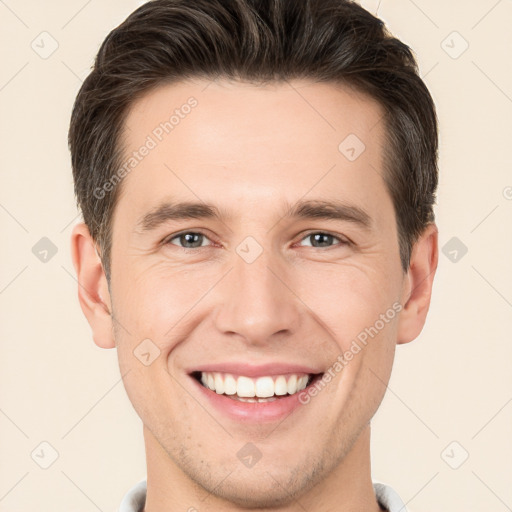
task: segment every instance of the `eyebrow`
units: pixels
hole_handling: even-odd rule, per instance
[[[309,219],[319,219],[345,221],[353,223],[367,230],[371,230],[373,226],[372,218],[365,210],[355,205],[336,200],[301,200],[291,206],[287,202],[288,212],[279,220],[292,218]],[[164,202],[141,217],[137,223],[137,230],[142,233],[154,230],[166,222],[173,220],[208,219],[225,220],[232,218],[233,214],[225,210],[220,209],[214,205],[202,202],[194,202],[185,201],[176,203]]]

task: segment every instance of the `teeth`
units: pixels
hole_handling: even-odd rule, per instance
[[[259,403],[276,401],[274,400],[278,399],[276,397],[264,398],[256,398],[258,399],[252,398],[245,398],[230,396],[231,399],[238,401],[253,403],[259,402]]]
[[[274,394],[274,382],[272,377],[262,377],[257,379],[256,384],[256,395],[261,398],[272,397]]]
[[[255,390],[255,386],[253,380],[247,377],[240,376],[237,381],[237,392],[238,396],[243,397],[253,397],[256,395]]]
[[[287,385],[287,390],[288,394],[292,394],[296,393],[297,389],[297,377],[296,375],[292,375],[289,379]]]
[[[275,395],[286,395],[288,391],[287,390],[287,385],[286,378],[283,376],[279,376],[276,380],[274,384],[274,391]]]
[[[306,374],[294,374],[287,376],[282,375],[275,377],[269,376],[265,376],[254,379],[244,376],[240,376],[236,377],[230,374],[215,373],[209,372],[201,372],[201,381],[203,385],[218,394],[230,395],[235,399],[241,397],[242,401],[251,402],[263,402],[276,400],[276,396],[292,395],[300,391],[306,387],[310,376]]]
[[[216,393],[221,394],[225,393],[224,392],[224,381],[219,373],[215,373],[214,376],[214,384]]]
[[[237,382],[232,375],[227,375],[224,380],[224,393],[227,395],[235,395],[237,392]]]

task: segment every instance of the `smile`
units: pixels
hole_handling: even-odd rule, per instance
[[[269,365],[266,372],[250,368],[231,365],[228,371],[220,371],[220,369],[196,370],[188,373],[197,390],[198,397],[201,402],[205,401],[222,415],[238,422],[258,424],[272,422],[281,422],[295,410],[301,407],[300,394],[307,391],[308,387],[312,386],[322,377],[323,373],[307,373],[298,369],[293,372],[289,372],[290,368],[280,367],[280,373],[275,372],[277,365]],[[303,410],[311,410],[309,405]],[[244,373],[254,374],[252,377]]]
[[[256,378],[241,375],[239,376],[226,373],[214,372],[195,372],[194,376],[200,381],[203,386],[220,395],[225,395],[235,400],[243,401],[253,403],[259,403],[273,401],[281,397],[293,395],[306,388],[314,378],[315,374],[297,374],[270,376],[263,376]]]

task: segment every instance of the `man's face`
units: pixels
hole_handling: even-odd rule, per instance
[[[126,121],[125,158],[147,143],[151,150],[124,179],[113,222],[111,300],[120,367],[129,398],[143,421],[154,457],[160,464],[177,467],[203,487],[235,502],[277,502],[298,490],[310,488],[341,463],[377,409],[390,374],[397,336],[398,315],[388,313],[404,297],[404,276],[400,264],[396,221],[392,201],[383,179],[384,128],[378,103],[345,88],[305,82],[260,86],[236,83],[200,81],[163,86],[135,103]],[[349,351],[362,332],[373,333],[353,356],[316,395],[303,405],[296,394],[282,395],[267,402],[242,402],[204,387],[196,377],[209,370],[227,388],[226,374],[231,374],[241,390],[248,378],[263,390],[269,385],[269,378],[257,383],[257,377],[270,377],[278,390],[293,377],[327,372],[341,354]],[[183,201],[215,206],[222,215],[191,218],[175,216],[171,207]],[[339,217],[313,216],[296,205],[305,201],[343,204]],[[156,129],[193,96],[198,105],[184,110],[170,133]]]

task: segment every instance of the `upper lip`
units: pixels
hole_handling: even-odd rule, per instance
[[[322,373],[322,371],[305,365],[276,362],[271,362],[263,364],[252,364],[245,362],[225,362],[223,363],[212,363],[198,366],[190,369],[187,373],[200,372],[213,372],[226,373],[256,378],[256,377],[277,375],[294,374],[315,374]]]

